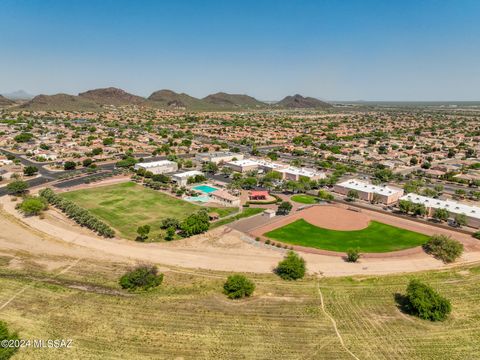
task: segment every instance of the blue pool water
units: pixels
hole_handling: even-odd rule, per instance
[[[195,190],[200,191],[207,194],[215,191],[219,189],[206,185],[199,185],[192,188]]]
[[[209,196],[207,195],[202,195],[204,196],[187,197],[186,196],[185,200],[193,202],[201,202],[206,203],[210,201],[211,200]]]

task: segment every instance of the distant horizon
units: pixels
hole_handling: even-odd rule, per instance
[[[277,102],[288,96],[293,96],[297,94],[307,97],[312,97],[327,102],[332,103],[336,102],[337,103],[480,103],[480,100],[398,100],[394,99],[380,100],[375,99],[371,100],[359,99],[336,99],[320,98],[307,94],[303,94],[298,92],[294,92],[277,99],[266,99],[258,98],[248,93],[237,93],[226,91],[214,91],[203,96],[195,96],[184,91],[177,91],[172,89],[162,88],[154,91],[165,90],[170,90],[179,93],[183,93],[200,99],[212,94],[223,92],[230,94],[247,95],[252,96],[256,99],[263,102]],[[116,86],[98,87],[86,89],[78,92],[73,93],[59,92],[34,94],[24,89],[20,89],[11,91],[0,92],[0,95],[8,97],[8,95],[16,93],[23,92],[31,97],[34,97],[40,95],[45,95],[49,96],[58,94],[77,95],[80,93],[90,90],[112,87],[126,91],[128,93],[142,97],[147,98],[151,95],[151,93],[147,95],[138,94]]]

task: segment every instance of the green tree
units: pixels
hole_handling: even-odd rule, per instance
[[[202,209],[191,215],[186,218],[181,224],[181,229],[184,235],[188,237],[194,235],[202,233],[208,231],[210,223],[209,222],[209,218],[208,214],[206,210]]]
[[[108,137],[103,140],[103,144],[104,146],[108,146],[113,145],[115,141],[113,137]]]
[[[150,226],[148,225],[142,225],[144,226],[139,226],[137,229],[137,233],[138,235],[136,239],[138,241],[144,242],[147,238],[148,240],[148,235],[150,232]]]
[[[219,169],[217,164],[212,162],[205,162],[202,166],[202,171],[208,173],[213,173],[211,174],[218,172]]]
[[[176,233],[176,228],[172,226],[171,226],[167,228],[167,233],[166,231],[165,239],[166,241],[170,241],[173,240]]]
[[[85,159],[84,159],[82,163],[83,167],[88,167],[92,165],[93,164],[93,160],[91,158],[87,158]]]
[[[18,195],[22,194],[26,192],[28,188],[28,183],[24,181],[19,180],[15,180],[10,183],[6,186],[7,193],[11,195]]]
[[[290,250],[286,255],[282,261],[280,261],[274,272],[283,279],[286,280],[295,280],[303,278],[305,274],[306,269],[305,260],[296,253]]]
[[[76,167],[76,163],[72,161],[66,161],[64,164],[64,170],[74,170]]]
[[[440,295],[432,288],[426,284],[414,279],[409,282],[406,293],[406,301],[407,299],[406,307],[407,311],[411,314],[426,320],[437,321],[445,320],[448,315],[451,311],[451,305],[450,301]]]
[[[14,137],[14,141],[15,141],[18,143],[25,143],[33,139],[33,134],[24,132],[20,134],[19,134]]]
[[[243,297],[247,297],[252,295],[255,289],[255,285],[253,282],[243,275],[237,275],[232,275],[228,277],[224,285],[224,292],[229,298],[234,299],[238,299]]]
[[[32,176],[38,173],[38,168],[34,166],[26,166],[23,170],[24,175],[27,176]]]
[[[280,203],[277,210],[277,214],[282,215],[288,215],[292,208],[293,207],[291,203],[287,201],[284,201]]]
[[[442,208],[438,208],[437,210],[436,208],[433,214],[433,218],[439,221],[445,221],[449,219],[450,214],[448,210]]]
[[[423,247],[426,252],[443,261],[446,263],[454,262],[456,259],[462,255],[464,248],[462,243],[449,237],[445,235],[434,235],[430,237],[427,243],[424,244]]]
[[[158,269],[156,266],[140,265],[131,271],[126,273],[119,279],[119,283],[122,288],[130,290],[147,290],[158,286],[162,283],[164,276],[162,273],[158,273]]]
[[[163,229],[167,229],[171,227],[172,227],[175,229],[181,228],[180,227],[180,223],[178,219],[174,218],[163,218],[160,224],[160,228]]]
[[[354,201],[359,198],[359,194],[357,190],[352,189],[347,192],[347,199],[351,201]]]
[[[27,197],[17,206],[18,210],[27,216],[31,216],[38,215],[47,208],[47,204],[46,200],[40,197]]]
[[[456,214],[455,217],[455,222],[460,226],[466,226],[467,224],[467,217],[466,215],[462,213],[463,214]]]
[[[18,340],[18,334],[15,332],[10,332],[6,323],[2,321],[0,321],[0,342],[4,340]],[[17,347],[6,347],[2,346],[1,348],[0,346],[0,358],[1,360],[5,360],[9,359],[17,352],[19,348]]]

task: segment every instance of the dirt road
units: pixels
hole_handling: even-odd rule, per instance
[[[39,254],[89,258],[108,261],[135,262],[146,262],[197,269],[208,269],[212,270],[269,273],[282,257],[284,253],[261,244],[252,244],[245,240],[245,235],[237,231],[222,226],[206,234],[169,243],[138,243],[121,239],[106,239],[98,237],[73,223],[54,210],[49,210],[45,220],[34,217],[25,218],[14,209],[15,203],[6,197],[1,197],[0,204],[3,208],[0,215],[0,249],[8,249]],[[442,263],[424,254],[417,254],[410,257],[364,259],[359,263],[353,264],[344,262],[341,258],[323,255],[302,253],[307,262],[309,273],[320,273],[326,276],[338,276],[359,274],[368,275],[416,271],[431,269],[439,269],[445,267]],[[461,263],[480,261],[480,252],[467,252],[462,259]]]

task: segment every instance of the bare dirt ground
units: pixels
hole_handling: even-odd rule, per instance
[[[253,244],[245,240],[245,235],[238,231],[225,227],[220,227],[205,234],[168,243],[138,243],[122,239],[107,239],[99,237],[85,229],[81,228],[54,210],[49,210],[45,219],[34,217],[25,218],[14,209],[15,205],[8,197],[1,197],[0,202],[2,208],[0,215],[0,251],[15,252],[24,252],[49,256],[63,256],[129,263],[146,262],[195,269],[207,269],[211,270],[266,273],[271,272],[283,255],[282,251],[272,249],[262,244]],[[366,258],[355,264],[347,263],[339,257],[301,252],[301,255],[306,259],[309,272],[330,276],[339,276],[360,274],[365,275],[375,275],[446,268],[442,263],[423,253],[415,254],[407,257],[379,258]],[[462,264],[480,261],[480,251],[467,251],[459,263]]]

